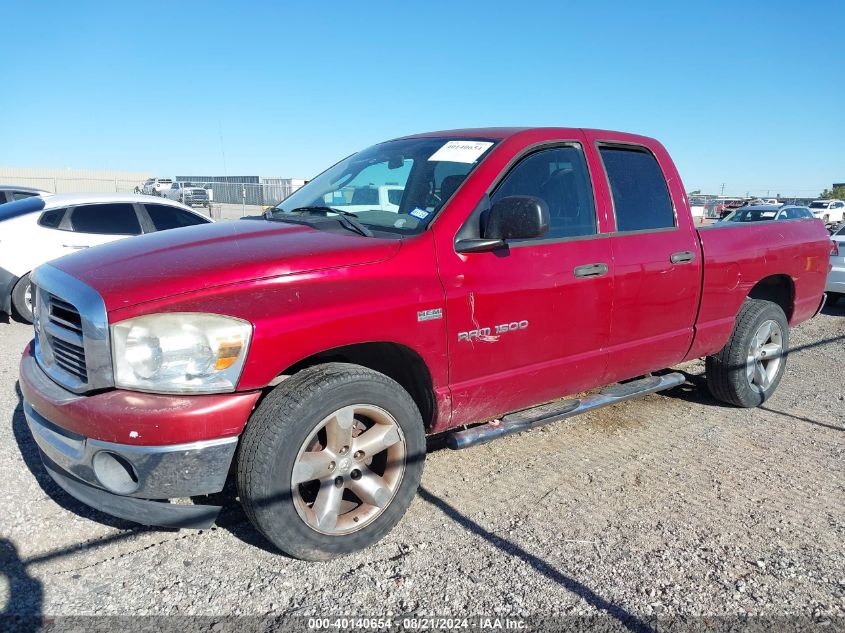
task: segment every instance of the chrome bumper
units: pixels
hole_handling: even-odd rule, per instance
[[[39,414],[28,402],[24,402],[24,413],[31,432],[41,452],[45,467],[56,482],[74,497],[95,508],[110,514],[148,525],[175,527],[209,527],[221,509],[216,506],[188,505],[173,505],[149,500],[173,499],[217,493],[223,489],[237,445],[237,437],[165,446],[139,446],[110,443],[84,437],[60,428]]]

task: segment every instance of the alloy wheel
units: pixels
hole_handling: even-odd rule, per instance
[[[329,535],[347,534],[361,529],[375,520],[388,507],[400,485],[405,471],[406,457],[405,439],[395,418],[385,410],[372,405],[359,404],[343,407],[322,420],[301,447],[293,466],[291,481],[291,491],[297,513],[308,526],[318,532]]]
[[[746,370],[747,378],[751,386],[761,391],[765,391],[772,383],[777,375],[783,359],[783,333],[779,324],[772,320],[767,320],[760,326],[752,339],[747,355]]]

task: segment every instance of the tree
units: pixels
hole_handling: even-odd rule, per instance
[[[845,199],[845,186],[838,186],[831,189],[832,190],[825,189],[819,196],[820,199]]]

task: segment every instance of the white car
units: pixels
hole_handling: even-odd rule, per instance
[[[357,212],[369,210],[376,210],[398,212],[404,191],[404,187],[397,185],[382,185],[377,187],[369,186],[347,187],[325,195],[323,199],[327,205],[351,212]]]
[[[832,241],[830,259],[831,269],[828,275],[825,290],[828,295],[828,304],[832,305],[845,296],[845,225],[831,237]]]
[[[140,193],[158,196],[163,196],[163,191],[170,188],[173,182],[171,179],[161,178],[149,178],[142,184]]]
[[[810,203],[809,207],[814,216],[823,220],[825,224],[838,224],[845,221],[845,203],[841,200],[832,199],[830,200],[817,200]]]
[[[38,265],[78,250],[110,242],[130,236],[211,222],[209,218],[173,201],[134,194],[61,194],[28,198],[0,205],[0,312],[15,314],[22,320],[32,322],[31,292],[29,274]]]
[[[208,192],[204,187],[185,182],[173,182],[169,188],[162,189],[162,196],[174,200],[178,201],[188,206],[209,206],[209,197]]]

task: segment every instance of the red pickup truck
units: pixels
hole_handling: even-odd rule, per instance
[[[19,373],[25,413],[49,474],[71,495],[107,513],[150,525],[200,527],[213,523],[220,507],[173,501],[219,492],[231,473],[236,479],[241,503],[252,522],[277,548],[304,559],[325,559],[362,548],[383,537],[399,521],[419,486],[428,435],[448,432],[447,446],[459,449],[682,383],[682,374],[657,371],[705,355],[707,380],[714,397],[737,406],[756,407],[772,394],[784,374],[790,329],[822,308],[830,238],[819,220],[807,219],[695,227],[681,180],[665,148],[653,139],[624,133],[581,129],[534,129],[472,129],[416,135],[381,143],[342,160],[261,217],[162,232],[80,252],[40,267],[34,273],[35,339],[24,352]],[[591,391],[592,395],[565,401],[561,396]]]

